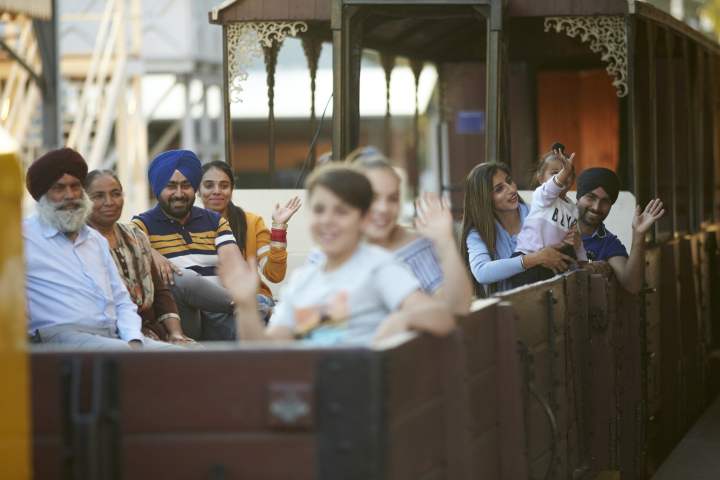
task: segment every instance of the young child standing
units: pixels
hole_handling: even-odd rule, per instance
[[[557,245],[560,251],[580,261],[587,261],[587,256],[577,229],[578,208],[566,195],[574,181],[575,175],[573,165],[574,153],[566,157],[563,144],[555,143],[549,152],[541,157],[535,174],[540,185],[534,192],[530,211],[518,236],[515,256],[530,254],[548,246]],[[551,278],[556,272],[541,266],[536,266],[512,277],[512,286],[515,287]]]

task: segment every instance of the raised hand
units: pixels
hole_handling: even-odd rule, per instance
[[[420,234],[430,239],[438,245],[443,245],[444,242],[453,241],[453,220],[449,204],[446,199],[442,199],[435,193],[424,193],[417,199],[415,203],[417,215],[415,219],[415,227]]]
[[[281,207],[279,203],[276,203],[272,215],[272,222],[279,224],[286,224],[297,211],[298,211],[302,204],[302,202],[298,196],[295,196],[288,201],[285,205]]]
[[[633,231],[638,234],[645,234],[655,222],[663,216],[665,212],[662,201],[657,197],[649,202],[641,214],[640,205],[636,207],[632,223]]]
[[[557,181],[564,186],[569,187],[568,183],[572,183],[570,177],[574,175],[574,170],[573,161],[575,157],[575,153],[573,153],[568,157],[565,156],[562,151],[558,150],[553,150],[557,158],[562,162],[563,166],[562,170],[557,174]]]
[[[218,266],[218,275],[223,285],[227,290],[233,300],[237,304],[254,304],[259,283],[259,278],[257,270],[257,263],[255,257],[250,257],[246,262],[242,257],[238,256],[238,258],[230,264],[221,262]]]

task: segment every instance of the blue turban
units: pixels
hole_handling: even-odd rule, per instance
[[[202,170],[201,163],[197,156],[194,152],[187,150],[170,150],[162,153],[155,157],[149,166],[148,175],[149,182],[156,197],[160,196],[161,191],[165,188],[173,174],[177,170],[185,176],[195,190],[198,191],[202,176]]]

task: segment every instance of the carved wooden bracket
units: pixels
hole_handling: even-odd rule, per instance
[[[624,16],[576,16],[574,17],[546,17],[544,27],[546,33],[552,29],[559,33],[563,33],[572,38],[579,37],[583,43],[589,43],[590,50],[601,55],[602,61],[607,65],[606,70],[614,79],[612,83],[616,87],[618,97],[625,97],[628,92],[627,78],[628,74],[627,59],[627,30]]]
[[[288,36],[296,37],[298,33],[306,32],[309,26],[304,22],[240,22],[227,25],[228,73],[228,86],[231,102],[241,102],[242,82],[247,81],[249,67],[258,59],[264,58],[263,47],[268,48],[281,43]]]

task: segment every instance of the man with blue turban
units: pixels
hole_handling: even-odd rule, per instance
[[[170,150],[156,156],[149,166],[148,175],[149,182],[158,202],[155,207],[134,217],[131,221],[148,235],[153,251],[154,260],[165,281],[170,284],[180,313],[183,329],[190,337],[202,340],[235,340],[235,326],[232,301],[217,279],[216,270],[217,264],[236,265],[242,258],[228,221],[215,212],[194,206],[195,195],[202,177],[201,163],[196,154],[188,150]]]

